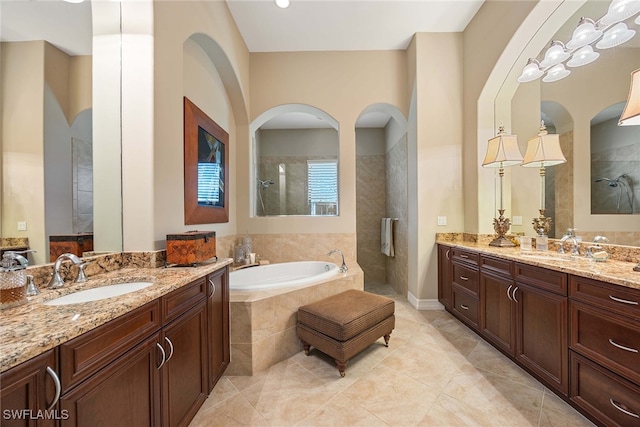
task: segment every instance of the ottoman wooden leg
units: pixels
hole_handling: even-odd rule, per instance
[[[301,340],[301,342],[302,342],[305,355],[307,355],[308,357],[310,350],[310,345],[307,343]]]
[[[345,372],[347,361],[340,361],[336,359],[335,362],[338,369],[341,377],[343,377],[345,376]]]
[[[385,342],[385,346],[388,347],[389,340],[390,338],[390,334],[385,334],[384,337]]]

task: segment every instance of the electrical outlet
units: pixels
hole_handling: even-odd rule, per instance
[[[445,216],[438,216],[437,219],[437,225],[440,226],[446,226],[447,224],[447,217]]]
[[[522,225],[522,216],[513,216],[512,219],[512,224],[515,225]]]
[[[19,221],[17,224],[17,230],[20,231],[26,231],[27,229],[27,225],[26,221]]]

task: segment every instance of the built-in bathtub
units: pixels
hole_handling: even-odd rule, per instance
[[[347,273],[340,273],[338,268],[334,263],[319,261],[306,261],[271,264],[232,271],[230,275],[230,326],[231,362],[226,371],[226,375],[253,375],[301,351],[302,346],[296,334],[297,311],[299,307],[349,289],[364,289],[364,274],[358,265],[351,264]]]

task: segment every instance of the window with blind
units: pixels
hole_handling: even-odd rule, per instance
[[[198,179],[197,196],[199,205],[217,206],[220,201],[220,165],[217,163],[198,163]]]
[[[325,160],[313,161],[309,160],[307,163],[308,171],[308,201],[311,215],[337,215],[338,195],[338,164],[337,160]]]

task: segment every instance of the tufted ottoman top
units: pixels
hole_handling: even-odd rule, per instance
[[[348,290],[343,292],[307,305],[298,308],[298,322],[314,330],[340,341],[346,341],[394,314],[394,300],[385,297],[358,290]]]

